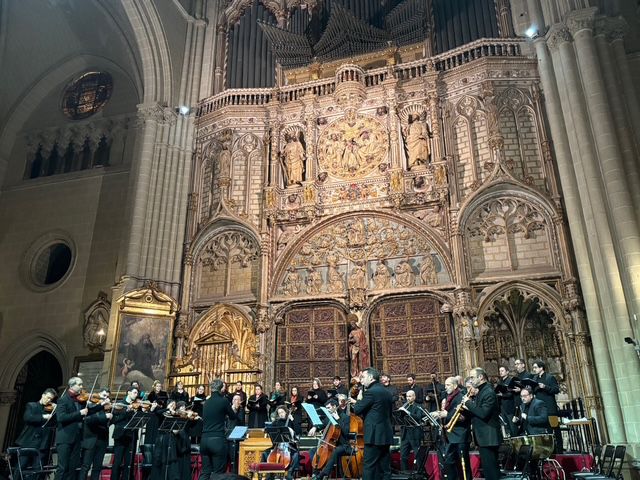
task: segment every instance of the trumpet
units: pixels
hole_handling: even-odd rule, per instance
[[[462,408],[463,408],[466,401],[469,398],[468,395],[464,395],[461,400],[460,404],[456,408],[453,415],[448,423],[444,427],[447,433],[451,433],[458,421],[462,412]]]

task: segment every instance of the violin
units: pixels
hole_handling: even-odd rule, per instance
[[[56,410],[57,406],[57,404],[52,402],[44,405],[44,411],[47,413],[52,413]]]
[[[78,401],[84,403],[99,403],[103,400],[100,396],[99,393],[96,393],[90,394],[84,390],[76,397]]]

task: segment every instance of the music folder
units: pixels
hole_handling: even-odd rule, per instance
[[[314,426],[323,426],[323,423],[320,418],[314,406],[314,405],[307,403],[302,403],[301,405],[307,414],[310,420]]]
[[[227,440],[234,441],[239,441],[244,440],[246,435],[248,431],[248,427],[244,426],[237,426],[233,428],[233,429],[230,433],[227,438]]]

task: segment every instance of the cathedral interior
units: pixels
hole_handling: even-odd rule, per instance
[[[543,360],[560,384],[559,404],[580,397],[607,442],[628,445],[629,465],[640,465],[640,342],[640,135],[640,2],[629,0],[0,0],[0,407],[0,439],[5,450],[19,432],[24,404],[78,372],[115,390],[126,381],[184,383],[189,391],[216,375],[228,382],[309,387],[312,379],[353,378],[362,366],[374,366],[402,385],[411,371],[424,384],[435,374],[441,379],[481,366],[494,378],[500,365]]]

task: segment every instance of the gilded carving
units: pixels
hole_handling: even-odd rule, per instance
[[[404,137],[408,160],[408,169],[423,165],[428,165],[431,157],[430,141],[431,133],[426,120],[426,113],[420,114],[408,115],[408,125],[403,129]]]
[[[374,172],[380,165],[386,161],[388,149],[388,138],[386,130],[380,122],[373,117],[363,116],[358,116],[351,110],[344,118],[330,125],[322,132],[318,144],[318,161],[322,171],[328,172],[331,176],[342,179],[362,178]]]

